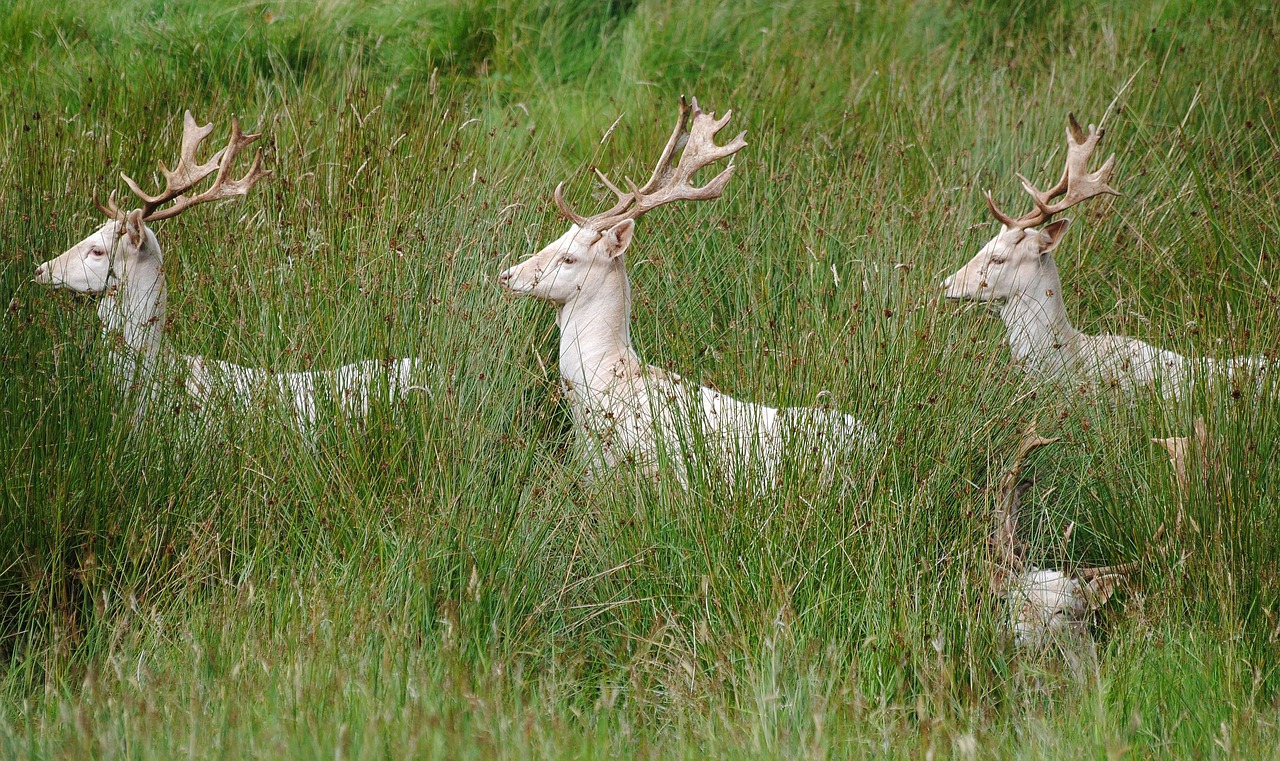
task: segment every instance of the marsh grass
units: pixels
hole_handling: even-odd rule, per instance
[[[1259,3],[854,4],[676,3],[114,3],[17,0],[0,25],[0,178],[1,302],[4,521],[0,530],[0,746],[5,756],[528,757],[944,755],[1258,757],[1276,754],[1278,617],[1277,390],[1202,389],[1180,405],[1035,387],[1010,367],[1001,324],[980,308],[941,303],[935,286],[993,234],[979,191],[1020,206],[1014,171],[1045,183],[1058,174],[1065,112],[1106,123],[1123,195],[1080,209],[1058,255],[1071,317],[1085,330],[1124,332],[1191,355],[1276,354],[1280,213],[1274,84],[1280,77],[1277,12]],[[690,92],[749,132],[737,174],[719,202],[658,211],[643,221],[629,259],[635,298],[632,332],[644,359],[742,398],[787,405],[832,404],[875,425],[881,445],[853,456],[830,489],[794,467],[764,496],[695,469],[689,492],[627,472],[585,490],[557,380],[555,319],[547,305],[503,298],[493,275],[561,233],[549,192],[564,177],[576,206],[599,202],[589,166],[640,179],[662,145],[678,94]],[[258,131],[275,177],[247,198],[157,225],[170,285],[168,337],[177,350],[287,371],[374,357],[421,356],[433,367],[408,405],[376,405],[363,423],[328,407],[313,438],[293,432],[288,413],[268,404],[247,418],[215,404],[199,426],[182,400],[135,423],[110,380],[92,303],[28,284],[32,268],[97,227],[91,194],[118,188],[121,169],[150,185],[155,159],[172,161],[183,107],[224,127],[232,113]],[[1038,557],[1053,563],[1143,562],[1143,570],[1096,623],[1097,663],[1080,676],[1053,659],[1015,658],[1002,638],[983,563],[992,483],[1029,420],[1063,441],[1033,456],[1025,526]],[[1198,414],[1210,421],[1211,464],[1183,498],[1153,437],[1188,433]]]

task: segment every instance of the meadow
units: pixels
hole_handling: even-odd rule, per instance
[[[1066,114],[1107,125],[1102,153],[1117,152],[1116,196],[1081,206],[1057,254],[1072,320],[1088,332],[1121,332],[1192,356],[1276,355],[1280,341],[1280,10],[1267,3],[1173,0],[837,2],[508,0],[504,2],[8,0],[0,31],[0,435],[0,757],[588,758],[1005,757],[1259,758],[1280,756],[1280,381],[1255,391],[1221,383],[1174,402],[1040,385],[1012,367],[1001,322],[980,305],[945,303],[937,286],[996,232],[981,192],[1020,212],[1026,202],[1014,173],[1047,185],[1060,172]],[[795,466],[772,493],[731,490],[711,473],[693,473],[689,490],[629,473],[585,488],[557,378],[554,310],[504,295],[493,278],[565,231],[550,194],[561,179],[577,209],[607,206],[591,167],[641,180],[666,139],[681,93],[732,117],[749,141],[722,199],[659,209],[642,220],[627,259],[635,298],[631,331],[642,358],[743,399],[785,405],[832,404],[869,422],[880,436],[827,486]],[[31,284],[32,270],[102,224],[92,196],[125,190],[120,171],[156,187],[155,161],[175,161],[184,108],[225,136],[233,113],[261,140],[273,176],[242,201],[202,207],[156,227],[170,284],[167,336],[179,351],[287,371],[410,354],[433,364],[425,390],[408,403],[376,405],[365,422],[330,408],[313,440],[268,404],[251,416],[176,402],[136,420],[110,377],[94,302]],[[991,484],[1031,420],[1062,441],[1032,456],[1024,524],[1038,557],[1051,564],[1141,562],[1141,569],[1096,619],[1097,661],[1083,672],[1011,649],[988,581]],[[1204,416],[1212,455],[1184,495],[1154,437],[1184,435]],[[1189,521],[1168,531],[1180,504]]]

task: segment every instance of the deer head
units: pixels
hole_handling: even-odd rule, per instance
[[[609,210],[587,217],[575,212],[563,198],[563,181],[556,188],[554,197],[557,207],[571,223],[569,230],[555,241],[524,261],[500,273],[497,279],[502,286],[520,295],[528,295],[562,305],[580,293],[590,289],[593,280],[624,266],[623,256],[633,237],[636,220],[658,206],[677,201],[711,200],[720,196],[735,168],[732,163],[705,185],[696,186],[690,181],[700,169],[734,154],[746,145],[743,131],[726,145],[716,145],[714,138],[732,117],[731,110],[719,119],[701,110],[695,98],[690,106],[682,96],[674,130],[648,182],[641,188],[626,178],[629,191],[623,192],[597,169],[596,174],[604,185],[617,196],[617,203]]]
[[[104,224],[87,237],[60,255],[39,265],[35,273],[35,282],[80,293],[101,293],[112,279],[123,280],[125,270],[135,270],[153,261],[159,266],[159,247],[154,235],[145,225],[140,212],[136,210],[127,214],[123,221],[113,220]]]
[[[1105,131],[1090,124],[1087,134],[1073,115],[1069,115],[1067,130],[1068,149],[1065,167],[1058,183],[1047,191],[1041,192],[1021,174],[1017,175],[1024,189],[1032,198],[1035,208],[1015,220],[996,207],[989,190],[986,195],[989,209],[1002,226],[1000,232],[992,239],[966,264],[945,280],[942,286],[948,299],[967,299],[983,301],[1001,301],[1026,291],[1038,282],[1044,258],[1058,246],[1069,224],[1069,218],[1050,222],[1052,217],[1085,200],[1104,194],[1120,195],[1108,185],[1114,161],[1114,154],[1095,172],[1088,172],[1088,162]]]
[[[1065,635],[1083,633],[1090,614],[1108,601],[1133,565],[1081,568],[1070,574],[1058,570],[1037,568],[1026,563],[1027,546],[1017,535],[1017,518],[1021,497],[1031,483],[1021,479],[1022,462],[1034,450],[1059,440],[1038,436],[1033,422],[1022,438],[1013,463],[1002,477],[997,491],[993,533],[989,541],[995,557],[995,568],[992,575],[992,589],[1009,605],[1009,626],[1016,645],[1023,648],[1043,647]]]
[[[181,153],[177,168],[171,171],[160,161],[159,168],[166,181],[165,190],[155,195],[146,194],[132,178],[122,173],[122,178],[143,204],[141,208],[126,212],[118,208],[114,191],[105,205],[95,200],[95,204],[109,220],[90,235],[62,254],[39,265],[35,273],[35,282],[85,293],[99,293],[113,280],[124,280],[126,271],[160,264],[160,248],[147,223],[174,217],[197,204],[245,194],[269,172],[261,169],[261,150],[257,154],[249,171],[238,180],[228,179],[229,172],[239,153],[261,135],[243,135],[238,120],[232,118],[232,134],[229,143],[202,164],[196,158],[197,149],[213,130],[212,123],[200,128],[188,110],[185,114]],[[203,192],[192,196],[185,195],[208,176],[217,173],[213,184]]]

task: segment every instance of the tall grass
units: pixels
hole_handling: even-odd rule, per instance
[[[1058,257],[1072,319],[1087,330],[1124,332],[1191,355],[1276,354],[1280,212],[1274,83],[1280,80],[1280,17],[1265,4],[1155,3],[523,3],[17,1],[0,25],[0,251],[3,522],[0,526],[0,746],[5,756],[708,756],[943,755],[1258,757],[1277,752],[1278,397],[1218,386],[1177,404],[1035,387],[1011,368],[1001,325],[981,309],[941,303],[936,285],[993,234],[979,191],[1020,206],[1014,171],[1045,182],[1058,172],[1065,112],[1106,122],[1123,196],[1080,209]],[[857,456],[831,489],[794,467],[772,495],[732,491],[707,473],[688,492],[628,475],[584,489],[557,383],[555,319],[546,305],[502,298],[492,276],[563,232],[548,196],[562,178],[579,208],[598,202],[587,168],[641,176],[663,143],[679,93],[734,116],[750,144],[723,199],[646,217],[628,259],[636,296],[632,330],[642,357],[743,398],[792,405],[830,402],[875,424],[882,447]],[[118,171],[154,182],[154,160],[173,161],[182,108],[222,125],[235,113],[263,139],[275,177],[244,200],[157,224],[170,284],[168,338],[178,350],[288,371],[378,356],[419,355],[434,365],[424,393],[408,405],[378,406],[363,424],[332,416],[313,441],[291,431],[286,414],[266,406],[249,419],[219,408],[194,442],[188,411],[134,421],[111,382],[92,304],[28,284],[33,265],[62,251],[99,224],[90,197],[120,187]],[[1016,658],[1003,639],[983,557],[992,482],[1030,419],[1063,442],[1034,455],[1026,525],[1039,557],[1056,564],[1143,561],[1143,570],[1097,623],[1097,665],[1078,675],[1052,659]],[[1154,437],[1187,433],[1196,414],[1208,419],[1215,458],[1182,502],[1188,522],[1170,531],[1181,497]]]

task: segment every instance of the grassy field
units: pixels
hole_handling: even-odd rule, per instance
[[[1123,332],[1190,355],[1273,354],[1280,340],[1280,12],[1267,2],[839,2],[388,2],[9,0],[0,31],[0,357],[0,757],[734,757],[1280,757],[1280,395],[1218,387],[1178,403],[1073,394],[1031,384],[1011,367],[1002,324],[983,309],[943,302],[937,285],[995,233],[980,191],[1021,212],[1017,171],[1045,184],[1058,176],[1066,112],[1106,123],[1122,195],[1080,209],[1057,255],[1072,319],[1085,330]],[[556,376],[556,326],[549,306],[503,297],[493,277],[564,231],[549,196],[563,178],[578,209],[601,203],[589,167],[640,178],[656,158],[683,92],[749,131],[737,173],[720,201],[662,209],[644,218],[629,256],[635,302],[632,331],[642,358],[745,399],[798,406],[827,400],[875,425],[881,440],[826,489],[796,466],[772,495],[733,494],[708,473],[687,492],[625,473],[601,488],[583,489]],[[267,407],[249,420],[219,409],[195,438],[189,411],[160,409],[136,424],[107,371],[94,303],[30,284],[34,265],[64,250],[101,224],[91,196],[124,189],[120,170],[153,185],[155,160],[174,161],[184,107],[225,134],[231,114],[260,131],[273,176],[242,203],[205,207],[156,226],[170,280],[168,337],[178,351],[289,371],[406,354],[434,363],[426,394],[353,423],[331,409],[314,443],[290,431],[286,413]],[[1097,664],[1078,674],[1053,658],[1015,656],[987,590],[986,538],[992,482],[1030,420],[1064,441],[1033,456],[1026,528],[1040,558],[1057,563],[1143,562],[1143,569],[1096,621]],[[1212,462],[1184,499],[1192,524],[1152,541],[1182,500],[1156,436],[1186,434],[1197,414],[1209,422]]]

